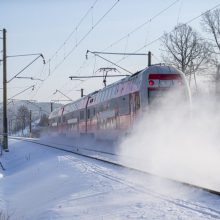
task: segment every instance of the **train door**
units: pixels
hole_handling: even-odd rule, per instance
[[[135,93],[130,94],[130,111],[131,119],[131,123],[132,125],[135,120],[137,116],[138,112],[140,108],[140,99],[139,92],[135,92]]]

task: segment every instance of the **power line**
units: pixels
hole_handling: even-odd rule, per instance
[[[7,99],[9,100],[14,98],[15,97],[28,90],[29,90],[31,87],[33,91],[34,89],[34,85],[33,85],[29,87],[16,94],[9,98]]]
[[[56,91],[52,94],[54,95],[58,92],[68,99],[70,100],[68,101],[73,101],[73,100],[62,92],[60,90],[56,89]]]
[[[103,57],[98,54],[100,52],[94,52],[87,50],[87,55],[88,53],[89,52],[95,55],[96,56],[97,56],[102,59],[114,65],[127,72],[131,74],[133,74],[133,73],[126,69],[120,66],[115,63],[114,63],[111,61]]]
[[[52,71],[51,74],[56,71],[56,70],[59,66],[63,64],[63,63],[66,59],[67,58],[72,54],[75,50],[86,38],[99,24],[112,10],[119,2],[121,0],[117,0],[110,9],[108,9],[105,13],[92,27],[75,45],[68,53],[63,59],[60,63],[58,63]]]
[[[62,65],[66,58],[69,57],[69,56],[79,45],[90,33],[104,18],[116,5],[119,1],[120,0],[116,1],[112,7],[98,20],[95,24],[80,40],[69,52],[60,63],[57,64],[50,74],[56,71],[57,68],[61,65]],[[137,31],[156,18],[166,11],[174,5],[181,0],[175,0],[175,1],[170,4],[170,5],[159,12],[145,22],[134,29],[127,34],[123,37],[111,44],[108,48],[111,47]],[[89,12],[92,8],[92,6],[87,12],[81,21],[83,21],[86,16],[87,16]],[[70,39],[70,38],[75,31],[75,28],[71,33],[67,39],[67,40]],[[80,68],[79,68],[80,70],[82,66],[84,66],[85,61],[84,61]],[[57,50],[53,57],[55,56],[57,52],[60,52]],[[95,1],[93,5],[93,6],[95,5],[97,1]],[[64,46],[66,41],[61,45]],[[83,22],[79,22],[80,25]],[[50,58],[49,62],[51,60]]]
[[[177,25],[179,23],[180,15],[182,7],[183,1],[184,0],[181,0],[178,12],[177,21]]]
[[[75,32],[77,32],[78,29],[82,23],[88,15],[89,14],[91,10],[93,10],[94,7],[98,1],[99,0],[95,0],[94,2],[87,11],[84,15],[80,20],[79,22],[74,29],[68,36],[58,49],[56,51],[50,58],[47,62],[48,64],[51,61],[62,48],[66,46],[64,45],[68,42]]]
[[[219,7],[220,5],[220,3],[218,4],[212,8],[208,10],[207,10],[199,15],[193,18],[179,26],[178,27],[178,28],[182,27],[182,26],[190,23],[196,20],[202,16],[209,11],[211,11]],[[148,43],[144,45],[138,49],[133,52],[136,53],[140,51],[148,46],[149,46],[154,43],[161,39],[163,36],[162,34],[161,36],[155,39],[149,43]],[[126,56],[124,57],[116,62],[116,63],[120,63],[121,61],[126,59],[129,56]],[[169,34],[173,32],[176,28],[173,29],[169,32],[167,33]]]
[[[108,49],[113,46],[117,44],[134,33],[143,27],[147,24],[151,22],[156,18],[165,12],[178,2],[181,0],[176,0],[173,2],[167,7],[163,9],[149,19],[140,25],[135,28],[131,31],[122,37],[118,40],[112,43],[107,47],[103,50],[103,51]],[[83,64],[85,63],[84,61]],[[82,64],[81,66],[83,66]]]
[[[139,30],[147,24],[151,22],[159,16],[165,12],[178,2],[181,0],[176,0],[173,2],[168,6],[157,13],[149,19],[135,28],[131,31],[122,37],[118,40],[112,43],[107,47],[103,50],[103,51],[108,49],[113,46],[117,44],[126,38],[133,34]],[[84,61],[80,67],[75,73],[76,74],[85,64],[85,59]],[[97,57],[95,56],[94,56],[95,58]]]
[[[163,9],[149,19],[135,28],[131,31],[119,39],[112,43],[106,48],[103,50],[106,50],[122,41],[123,40],[139,30],[147,24],[151,22],[156,18],[158,17],[169,9],[178,2],[181,0],[176,0],[173,2],[167,7]]]
[[[87,53],[90,52],[94,54],[101,54],[116,55],[130,55],[137,56],[144,55],[148,55],[148,53],[127,53],[123,52],[125,53],[115,52],[107,52],[95,51],[91,51],[87,50]]]
[[[169,6],[163,9],[156,14],[152,17],[140,25],[138,26],[134,29],[122,37],[118,40],[110,44],[111,45],[104,49],[105,50],[106,50],[111,47],[117,44],[134,33],[143,27],[147,24],[151,22],[153,21],[151,20],[153,20],[159,16],[163,13],[165,12],[178,2],[181,0],[177,0],[173,2],[169,5]]]
[[[39,54],[38,56],[27,65],[23,68],[9,80],[6,82],[8,83],[12,81],[14,79],[21,73],[30,66],[39,58],[41,57],[43,60],[44,65],[45,63],[45,62],[44,58],[42,54]],[[25,56],[27,55],[17,55],[15,56],[8,56],[10,57]],[[31,55],[33,55],[32,53]],[[36,55],[35,53],[34,55]]]
[[[199,15],[182,24],[183,25],[179,26],[179,28],[184,25],[187,24],[188,24],[194,21],[202,16],[209,11],[211,11],[219,7],[220,5],[220,4],[215,5],[213,8],[212,8],[208,10],[207,10]],[[140,51],[150,45],[156,42],[162,38],[163,36],[162,34],[161,36],[155,39],[149,43],[146,44],[140,48],[134,51],[133,53],[136,53]],[[116,64],[117,64],[126,59],[127,57],[128,59],[128,55],[124,57],[117,61]],[[173,32],[174,29],[173,29],[169,32],[168,33],[168,34],[172,32]]]
[[[218,7],[219,7],[220,4],[217,4],[217,5],[209,10],[208,10],[205,12],[191,19],[187,22],[185,24],[191,23],[192,22],[197,19],[203,15],[208,11],[211,11]],[[162,36],[160,36],[149,43],[145,44],[140,48],[139,48],[134,52],[137,52],[156,42],[161,39]],[[85,65],[85,61],[84,61],[80,68],[78,68],[80,69],[76,71],[78,71]],[[73,49],[69,52],[71,53],[76,49],[74,46]],[[118,61],[119,63],[122,60],[126,59],[126,57],[124,57],[124,58]],[[65,58],[60,64],[57,65],[61,65],[64,62]],[[171,4],[174,4],[179,1],[179,0],[177,1],[175,1]],[[166,8],[168,10],[169,7],[171,7],[171,5]],[[89,33],[93,30],[89,30],[89,32],[87,33]],[[170,33],[174,30],[172,30],[168,33]],[[83,41],[83,37],[81,40]],[[87,35],[83,36],[86,37],[86,36]],[[120,40],[119,38],[118,42]],[[159,12],[158,15],[159,17]],[[127,34],[126,37],[128,36]],[[112,43],[111,46],[113,45]],[[140,27],[139,25],[138,27]],[[131,33],[130,31],[129,33]],[[53,71],[55,71],[54,69]],[[149,24],[149,21],[148,22]],[[66,57],[67,59],[67,56]]]
[[[58,69],[58,67],[62,65],[66,59],[67,58],[72,54],[75,50],[86,38],[100,23],[113,9],[119,2],[121,0],[116,0],[116,2],[104,13],[92,27],[79,41],[69,52],[63,59],[64,60],[60,60],[62,61],[56,65],[52,71],[49,69],[50,74],[43,80],[46,81],[51,75],[52,74]],[[48,59],[50,60],[46,63],[50,66],[50,63],[51,59]],[[98,0],[96,0],[94,4],[92,5],[95,5]],[[55,55],[57,53],[56,51]],[[39,91],[40,87],[38,90]]]
[[[76,79],[92,78],[103,78],[103,76],[98,75],[92,76],[94,75],[90,76],[69,76],[69,77],[71,80]],[[108,75],[108,77],[118,77],[125,76],[129,76],[131,75],[123,74],[117,74],[113,75]]]
[[[66,43],[68,42],[75,32],[77,32],[78,29],[82,23],[88,15],[90,12],[90,11],[94,9],[94,7],[98,1],[99,0],[95,0],[93,4],[92,4],[84,15],[80,20],[79,22],[74,29],[68,36],[65,40],[56,51],[48,60],[46,63],[47,65],[48,63],[49,70],[49,74],[47,78],[46,76],[45,81],[48,77],[49,79],[50,72],[51,74],[50,69],[50,64],[51,62],[54,58],[59,52],[64,46],[65,48]],[[45,69],[43,67],[42,72],[43,73]],[[65,53],[64,56],[65,58]]]

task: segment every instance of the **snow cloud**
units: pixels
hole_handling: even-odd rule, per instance
[[[135,167],[157,175],[209,188],[214,189],[219,191],[220,179],[219,175],[220,171],[220,162],[219,158],[220,152],[219,142],[220,120],[220,115],[218,114],[220,107],[217,103],[215,98],[211,99],[206,97],[196,97],[191,107],[181,102],[180,97],[173,97],[174,91],[165,97],[160,105],[156,105],[142,116],[140,122],[134,128],[131,135],[122,141],[120,145],[120,153],[122,163],[126,163]],[[170,105],[170,99],[172,105]]]

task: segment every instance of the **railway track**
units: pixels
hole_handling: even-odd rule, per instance
[[[98,175],[102,177],[121,184],[125,186],[126,188],[130,189],[134,192],[145,195],[153,200],[160,201],[166,205],[166,207],[170,207],[171,209],[177,207],[184,210],[194,213],[199,216],[202,216],[208,219],[220,219],[220,210],[214,208],[210,208],[210,206],[199,202],[190,200],[190,201],[186,198],[180,197],[179,199],[176,194],[168,195],[166,193],[160,192],[154,186],[154,189],[145,185],[144,183],[138,183],[133,180],[128,178],[121,175],[117,172],[112,171],[109,169],[110,172],[106,172],[106,168],[101,166],[98,164],[89,162],[88,160],[82,160],[70,154],[75,154],[107,163],[112,164],[112,166],[116,166],[134,171],[139,173],[138,175],[144,173],[147,178],[149,176],[147,175],[154,176],[150,174],[143,171],[138,170],[119,164],[108,161],[90,156],[81,154],[79,149],[75,146],[75,152],[68,149],[62,149],[58,146],[54,146],[53,144],[48,144],[42,143],[38,140],[24,138],[20,138],[8,137],[11,139],[18,139],[25,142],[28,142],[43,146],[49,147],[55,149],[66,152],[71,153],[63,156],[67,159],[76,162],[76,160],[79,160],[80,164],[85,168],[83,172],[88,173],[86,172],[94,173],[94,175]],[[200,187],[195,186],[188,184],[181,183],[181,184],[190,186],[196,188],[202,189],[215,194],[220,195],[220,193],[207,189]],[[70,145],[66,145],[66,147],[70,147]],[[108,189],[107,192],[101,192],[104,193],[108,193]],[[161,178],[160,176],[155,178]],[[172,182],[177,182],[176,180]]]
[[[205,191],[215,195],[220,196],[220,192],[215,190],[203,187],[188,183],[184,182],[182,182],[168,178],[161,177],[142,170],[124,165],[115,161],[109,160],[108,156],[104,157],[101,157],[97,155],[93,154],[87,154],[81,151],[86,151],[95,153],[99,153],[118,157],[119,155],[102,151],[98,150],[94,150],[84,147],[80,147],[66,144],[50,143],[44,143],[37,139],[26,138],[14,137],[8,137],[11,139],[15,139],[37,144],[43,146],[71,153],[82,156],[88,158],[107,163],[112,165],[131,170],[141,173],[143,173],[146,175],[152,176],[159,179],[165,179],[170,181],[174,183],[179,183],[183,185],[191,187]]]

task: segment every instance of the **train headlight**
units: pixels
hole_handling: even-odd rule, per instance
[[[149,80],[148,84],[149,82],[149,86],[153,86],[155,84],[153,80]]]

